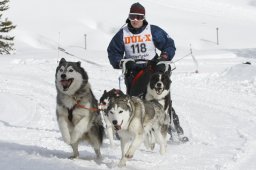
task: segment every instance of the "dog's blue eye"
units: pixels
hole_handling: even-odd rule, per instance
[[[119,115],[120,114],[124,111],[120,110],[122,111],[119,111]]]
[[[60,72],[63,72],[63,69],[60,69]]]
[[[115,114],[111,111],[110,112],[111,114]]]
[[[69,72],[73,72],[73,69],[70,69]]]

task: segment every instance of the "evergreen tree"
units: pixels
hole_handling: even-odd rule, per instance
[[[14,50],[13,48],[14,42],[13,44],[14,37],[8,35],[9,31],[10,31],[16,27],[16,26],[13,25],[12,22],[7,19],[8,18],[2,19],[3,12],[10,8],[7,5],[8,2],[9,4],[9,0],[0,0],[0,54],[10,54],[10,51]]]

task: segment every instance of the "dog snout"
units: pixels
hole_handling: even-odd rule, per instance
[[[117,125],[117,120],[114,120],[112,121],[113,125]]]
[[[64,79],[66,78],[66,74],[61,74],[61,78]]]
[[[161,83],[157,83],[156,85],[159,89],[162,85]]]

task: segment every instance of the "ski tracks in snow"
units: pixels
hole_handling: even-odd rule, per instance
[[[183,124],[185,132],[190,136],[192,146],[200,148],[201,152],[197,151],[198,159],[209,159],[215,167],[217,169],[234,169],[250,162],[256,154],[256,152],[249,149],[255,147],[256,114],[255,112],[256,108],[255,104],[256,100],[254,92],[249,95],[237,90],[234,90],[232,82],[219,83],[218,78],[213,78],[209,75],[199,75],[201,74],[187,75],[181,74],[173,77],[174,81],[172,89],[173,91],[172,97],[182,125]],[[207,163],[205,167],[212,169]],[[195,156],[193,160],[197,160]],[[203,146],[209,146],[208,148]],[[202,163],[206,163],[204,160]]]
[[[153,151],[148,151],[142,146],[136,153],[133,159],[127,162],[127,167],[123,169],[155,169],[159,168],[164,169],[200,170],[205,169],[237,169],[245,167],[248,168],[250,163],[253,165],[256,152],[250,148],[255,148],[255,128],[256,120],[255,109],[255,93],[248,89],[246,92],[235,89],[230,82],[219,81],[218,77],[207,75],[209,74],[173,74],[172,95],[173,103],[186,136],[190,139],[189,143],[176,145],[173,143],[168,143],[167,152],[164,156],[160,156],[158,147]],[[55,102],[56,92],[54,82],[55,69],[57,65],[57,59],[24,59],[14,60],[1,70],[0,95],[4,95],[9,96],[14,99],[11,106],[15,107],[15,103],[21,103],[20,108],[27,109],[27,112],[21,111],[24,116],[18,116],[21,120],[12,121],[4,120],[11,116],[1,117],[0,122],[0,130],[5,132],[0,138],[1,142],[0,149],[3,156],[6,157],[15,155],[13,159],[23,162],[20,166],[29,168],[30,164],[39,165],[44,165],[43,168],[54,169],[67,169],[73,168],[78,169],[90,168],[97,169],[118,169],[117,165],[121,156],[120,145],[120,141],[115,141],[116,147],[110,148],[108,140],[104,140],[102,151],[103,159],[99,161],[95,159],[93,150],[89,145],[82,145],[79,150],[81,151],[81,159],[71,161],[66,159],[71,153],[70,147],[64,143],[58,130],[55,113]],[[94,73],[94,66],[87,65],[86,67],[97,98],[99,98],[103,90],[108,90],[118,86],[117,79],[119,72],[113,72],[112,68],[102,67],[97,71],[106,73],[105,74]],[[10,166],[10,159],[6,159],[6,165],[0,164],[4,167]],[[110,77],[105,77],[106,74]]]
[[[51,73],[53,76],[51,80],[49,80],[49,71],[46,66],[50,62],[55,65],[54,61],[50,61],[45,59],[37,59],[39,60],[31,59],[32,60],[26,59],[25,60],[19,59],[13,59],[10,63],[6,64],[8,68],[1,70],[1,76],[4,83],[0,84],[0,90],[4,96],[10,100],[7,110],[11,112],[5,114],[13,114],[13,116],[7,115],[1,117],[0,122],[0,128],[7,132],[1,138],[10,142],[20,141],[25,143],[23,144],[30,144],[36,142],[39,146],[43,139],[47,140],[49,138],[49,134],[52,134],[52,136],[59,136],[59,132],[56,123],[55,117],[53,117],[54,111],[50,109],[54,107],[55,99],[54,78],[54,69],[52,69]],[[4,120],[10,118],[8,117],[12,117],[12,121]],[[21,120],[14,120],[18,118]],[[15,109],[17,106],[18,110]]]

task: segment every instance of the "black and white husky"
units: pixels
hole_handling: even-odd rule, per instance
[[[170,124],[170,128],[168,131],[171,136],[171,139],[173,139],[173,132],[177,134],[179,139],[179,141],[184,142],[188,141],[188,138],[183,135],[183,130],[180,125],[178,116],[172,106],[171,94],[170,90],[171,82],[170,75],[171,77],[171,68],[169,64],[161,63],[157,65],[161,67],[161,71],[157,72],[152,75],[148,84],[147,89],[145,96],[145,99],[148,101],[157,100],[163,107],[167,115],[169,115],[171,120]]]
[[[122,96],[126,95],[120,90],[114,88],[108,91],[104,90],[104,92],[99,101],[99,107],[101,111],[100,111],[102,118],[103,125],[105,129],[105,132],[110,142],[110,144],[113,148],[114,144],[114,140],[113,142],[114,136],[114,130],[113,125],[109,120],[107,117],[108,116],[107,109],[109,105],[111,98],[117,98],[121,96]]]
[[[107,117],[111,123],[112,123],[120,138],[121,144],[122,157],[119,163],[119,167],[125,166],[128,159],[132,158],[136,150],[144,140],[147,140],[146,137],[148,133],[152,132],[156,141],[160,146],[160,153],[163,154],[166,152],[167,135],[167,131],[169,123],[169,116],[166,115],[162,107],[158,102],[153,102],[145,101],[137,97],[132,97],[125,95],[119,97],[115,98],[111,98],[109,105],[107,109],[108,116]]]
[[[90,84],[88,81],[88,76],[85,70],[81,66],[81,62],[68,62],[62,57],[56,70],[55,79],[55,83],[57,91],[57,106],[56,110],[58,125],[64,141],[71,146],[73,150],[73,155],[69,158],[75,158],[79,156],[78,147],[79,142],[83,140],[87,140],[92,146],[96,154],[97,158],[101,157],[100,147],[102,143],[103,135],[103,129],[101,123],[100,117],[98,113],[98,108],[97,101],[94,96],[92,92]]]

